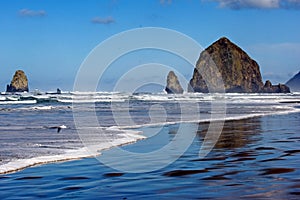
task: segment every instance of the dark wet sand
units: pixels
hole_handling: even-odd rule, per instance
[[[99,198],[122,199],[245,199],[300,199],[300,113],[286,115],[271,116],[226,122],[221,136],[213,151],[203,159],[199,159],[198,152],[207,128],[207,124],[200,124],[197,133],[189,133],[196,134],[195,140],[185,154],[175,162],[164,168],[152,172],[142,173],[127,173],[109,168],[100,163],[97,159],[93,158],[45,165],[28,168],[19,172],[0,176],[0,199],[41,198],[61,198],[92,199]],[[146,152],[150,149],[158,149],[174,138],[179,125],[169,125],[159,134],[151,138],[123,147],[126,150],[136,152]],[[127,163],[120,157],[119,162]]]

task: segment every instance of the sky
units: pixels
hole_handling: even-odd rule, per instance
[[[242,48],[254,59],[259,63],[264,82],[268,79],[275,83],[284,83],[300,70],[300,0],[145,0],[141,1],[121,0],[45,0],[41,1],[35,0],[0,0],[0,91],[4,91],[7,85],[11,80],[14,73],[18,68],[24,70],[28,77],[30,89],[53,90],[59,87],[63,90],[72,90],[76,75],[81,65],[88,55],[97,45],[116,34],[132,29],[148,27],[160,27],[174,30],[189,36],[205,48],[220,38],[225,36]],[[157,51],[146,50],[116,61],[107,72],[105,78],[99,90],[111,90],[114,83],[119,77],[133,66],[153,62],[159,62],[164,59],[168,59],[167,64],[182,72],[187,79],[192,76],[192,71],[189,67],[185,67],[186,63],[165,53],[161,54]],[[166,73],[161,75],[166,78]],[[153,78],[149,77],[149,82]]]

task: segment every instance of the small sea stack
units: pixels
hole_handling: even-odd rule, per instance
[[[167,80],[167,87],[166,85],[165,91],[169,94],[182,94],[184,90],[183,89],[179,82],[179,81],[177,77],[173,71],[171,71],[168,73]]]
[[[287,86],[283,84],[273,85],[272,84],[269,80],[267,80],[263,88],[263,93],[290,93],[290,88]]]
[[[19,70],[18,69],[15,73],[11,82],[9,86],[8,84],[7,87],[6,92],[12,92],[10,93],[19,92],[28,92],[29,90],[28,85],[28,81],[27,77],[24,72],[25,71]]]

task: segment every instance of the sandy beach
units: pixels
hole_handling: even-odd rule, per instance
[[[299,123],[300,113],[269,116],[239,120],[226,121],[221,137],[214,150],[204,159],[199,159],[198,154],[207,124],[200,123],[197,131],[195,139],[190,147],[177,161],[162,169],[145,173],[124,173],[108,167],[102,164],[95,158],[89,158],[66,162],[61,162],[32,167],[19,172],[0,176],[1,198],[6,199],[29,198],[66,198],[89,199],[100,198],[123,199],[151,199],[155,198],[164,199],[257,199],[296,199],[300,195],[299,184],[300,173],[299,169],[300,151],[298,144],[300,140],[299,133],[300,127]],[[151,151],[156,148],[160,148],[174,138],[178,124],[171,125],[155,136],[130,145],[122,146],[124,150],[135,152]],[[103,151],[103,156],[109,155],[109,151]],[[152,163],[151,159],[144,162]],[[126,165],[126,161],[119,159]]]

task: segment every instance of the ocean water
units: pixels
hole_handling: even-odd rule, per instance
[[[101,92],[94,93],[90,92],[69,92],[61,94],[36,95],[29,93],[14,95],[1,95],[0,102],[0,173],[10,173],[31,166],[51,162],[75,159],[98,155],[105,149],[131,143],[151,137],[160,131],[154,131],[147,133],[140,129],[144,127],[162,127],[176,124],[205,122],[223,120],[237,120],[269,115],[278,115],[299,112],[300,94],[189,94],[177,95],[137,93],[133,94],[115,92],[111,93]],[[58,132],[57,126],[67,126]]]
[[[113,113],[107,108],[111,103],[96,103],[98,118],[111,122],[110,126],[103,126],[103,132],[112,131],[105,140],[116,141],[123,141],[118,144],[111,142],[111,146],[123,144],[129,141],[137,141],[132,144],[100,151],[100,156],[65,162],[56,162],[27,168],[17,172],[0,175],[0,199],[38,198],[51,199],[55,198],[64,199],[180,199],[299,199],[300,191],[300,150],[299,146],[300,138],[300,125],[299,98],[298,94],[280,95],[240,95],[226,94],[227,104],[226,109],[228,113],[219,138],[213,149],[203,158],[199,157],[199,153],[209,129],[208,117],[212,118],[211,112],[207,112],[207,101],[202,99],[221,100],[219,95],[212,96],[197,94],[191,96],[189,102],[178,101],[182,107],[186,106],[194,108],[192,104],[196,102],[202,104],[201,110],[202,116],[199,122],[195,122],[191,119],[186,117],[178,117],[179,112],[175,112],[178,105],[174,105],[174,98],[188,98],[161,94],[157,95],[136,94],[130,108],[131,120],[136,115],[136,125],[129,124],[116,127],[117,121],[125,122],[125,117],[120,120],[112,120]],[[36,147],[35,151],[38,155],[43,154],[47,159],[54,158],[58,155],[66,156],[65,152],[72,148],[74,158],[83,144],[77,141],[82,135],[71,135],[79,128],[70,128],[72,123],[68,124],[66,119],[73,118],[66,108],[65,118],[56,117],[56,121],[48,120],[48,124],[54,125],[66,124],[68,128],[57,134],[55,129],[40,129],[48,133],[31,135],[26,140],[27,144],[32,140],[44,140],[46,145],[58,143],[55,148],[41,147]],[[158,153],[154,157],[145,156],[147,152],[154,152],[175,141],[184,139],[176,136],[181,134],[194,136],[188,148],[180,157],[166,166]],[[139,160],[133,161],[114,152],[118,148],[128,152],[139,153],[144,156],[146,165],[153,163],[160,167],[155,170],[135,173],[118,170],[98,161],[109,159],[115,156],[116,166],[134,166],[139,165]],[[155,105],[163,105],[173,111],[160,121],[155,117],[158,112],[163,112],[160,106]],[[92,134],[96,139],[100,150],[105,144],[98,140],[99,135]],[[92,113],[90,107],[80,112],[83,116]],[[37,118],[44,119],[36,113],[49,111],[33,109]],[[91,126],[82,128],[84,133],[90,131],[95,129]],[[171,151],[164,158],[173,157],[178,151]],[[75,144],[65,144],[65,141],[72,137]],[[24,162],[33,160],[25,157],[15,159]],[[125,101],[117,105],[123,113]],[[15,137],[10,144],[21,146]],[[25,147],[21,150],[14,149],[21,155],[25,155]],[[9,133],[23,132],[16,128]],[[124,140],[124,135],[127,130],[130,134]],[[56,103],[58,107],[71,105]],[[145,137],[135,139],[136,135]],[[145,108],[150,108],[150,115]],[[58,115],[56,110],[51,115]],[[47,151],[54,155],[47,156]],[[47,138],[53,136],[52,142]],[[28,105],[30,109],[35,105]],[[185,123],[182,119],[189,120]],[[138,110],[141,106],[144,110]],[[15,163],[14,160],[7,163]],[[102,119],[101,115],[107,116]],[[115,96],[120,94],[110,94]],[[34,150],[29,148],[29,152]],[[122,94],[125,99],[126,95]]]

